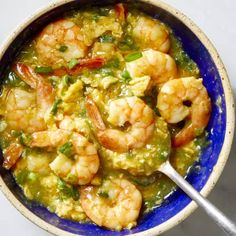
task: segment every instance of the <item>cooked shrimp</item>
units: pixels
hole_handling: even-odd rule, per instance
[[[5,113],[5,117],[8,124],[12,129],[16,130],[20,130],[31,133],[37,131],[46,129],[46,125],[44,120],[44,116],[47,110],[52,106],[54,98],[53,89],[51,85],[47,82],[40,76],[35,74],[31,68],[23,64],[17,64],[14,69],[19,76],[25,82],[35,90],[34,92],[28,92],[24,90],[19,88],[15,88],[10,90],[6,92],[2,99],[4,99],[6,106]]]
[[[8,147],[4,150],[3,155],[4,159],[3,166],[5,169],[9,169],[13,167],[16,163],[20,157],[23,151],[23,149],[21,145],[17,143],[11,143],[9,147]]]
[[[128,181],[124,179],[116,179],[104,181],[103,185],[99,188],[95,187],[87,187],[81,191],[81,204],[83,209],[88,217],[99,226],[104,226],[110,229],[119,230],[126,228],[131,228],[136,225],[136,221],[139,215],[142,202],[142,198],[141,194],[137,188],[132,184]]]
[[[14,69],[15,71],[25,83],[35,90],[36,94],[37,103],[39,107],[39,110],[44,114],[48,108],[50,108],[53,104],[55,95],[54,94],[53,88],[51,84],[44,78],[38,74],[34,72],[34,70],[30,67],[25,64],[19,63],[17,63]]]
[[[86,54],[87,50],[87,46],[83,43],[83,36],[80,27],[75,24],[75,23],[68,19],[63,19],[54,22],[45,27],[36,40],[36,49],[38,53],[40,59],[49,65],[59,64],[63,65],[73,59],[83,58]]]
[[[152,48],[159,51],[164,52],[168,52],[170,45],[169,33],[166,27],[161,23],[158,20],[150,19],[146,17],[141,16],[137,20],[133,21],[135,22],[133,30],[133,35],[137,40],[141,42],[142,46],[146,48]]]
[[[121,130],[113,129],[106,128],[99,111],[96,105],[92,100],[88,98],[86,104],[87,111],[90,118],[95,127],[99,130],[97,134],[99,141],[104,147],[117,152],[126,152],[131,149],[143,147],[152,135],[154,130],[154,124],[155,120],[153,111],[140,99],[137,97],[126,97],[120,99],[114,100],[109,103],[108,115],[108,122],[115,126],[123,127],[127,123],[131,124],[130,125],[126,132]]]
[[[99,158],[95,146],[91,143],[83,136],[75,132],[71,132],[66,130],[57,129],[59,130],[45,131],[37,132],[32,134],[32,139],[30,145],[32,147],[50,147],[58,148],[63,145],[68,145],[63,148],[74,149],[70,152],[74,153],[73,160],[62,154],[59,154],[56,158],[50,165],[50,167],[55,174],[69,183],[77,185],[77,184],[81,185],[88,184],[92,179],[97,172],[99,167]]]
[[[207,125],[210,117],[211,109],[211,102],[206,89],[202,83],[202,79],[196,79],[193,77],[187,77],[169,81],[163,85],[158,96],[157,106],[162,116],[167,122],[172,123],[177,123],[185,119],[191,121],[186,123],[185,127],[174,137],[173,144],[177,147],[185,144],[191,141],[195,137],[202,132]],[[186,105],[185,103],[190,103]]]
[[[136,60],[129,62],[126,63],[126,67],[132,78],[142,77],[143,76],[147,76],[147,75],[151,77],[151,83],[152,85],[156,85],[161,84],[171,79],[172,79],[176,78],[177,72],[177,67],[175,62],[173,58],[167,54],[157,51],[150,49],[142,52],[142,57]]]
[[[36,100],[36,98],[35,93],[29,92],[27,92],[21,89],[10,89],[12,90],[8,91],[4,99],[6,106],[5,113],[4,115],[9,127],[12,129],[17,130],[21,130],[25,132],[32,132],[45,129],[46,127],[45,123],[42,117],[37,117]]]

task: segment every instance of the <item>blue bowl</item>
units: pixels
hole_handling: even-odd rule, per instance
[[[181,13],[169,6],[156,0],[151,0],[147,1],[135,1],[140,9],[155,18],[159,19],[172,28],[175,34],[181,41],[185,50],[198,65],[204,84],[208,91],[212,102],[212,114],[207,129],[211,143],[203,152],[197,165],[199,167],[197,172],[195,171],[190,172],[187,179],[196,189],[206,196],[214,186],[223,169],[229,153],[234,131],[234,107],[232,93],[225,69],[216,51],[206,37],[197,26]],[[117,236],[130,234],[141,235],[156,235],[163,232],[177,224],[186,218],[196,207],[189,197],[180,190],[178,190],[171,195],[166,200],[161,206],[150,213],[140,218],[136,227],[131,230],[125,230],[118,232],[108,230],[97,226],[93,224],[82,224],[68,220],[62,219],[36,203],[27,200],[20,189],[15,182],[11,173],[0,167],[0,185],[1,189],[14,206],[26,217],[41,227],[50,232],[57,235],[112,235]],[[4,78],[4,73],[14,57],[26,41],[27,41],[48,23],[66,11],[82,8],[89,2],[92,5],[114,4],[116,1],[107,0],[101,1],[69,0],[65,0],[55,4],[51,5],[35,14],[15,31],[3,47],[0,53],[0,78]]]

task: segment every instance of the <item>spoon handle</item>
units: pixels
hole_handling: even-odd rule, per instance
[[[171,165],[168,161],[161,165],[161,166],[159,170],[160,171],[166,175],[180,187],[184,192],[200,206],[204,209],[207,214],[214,220],[216,224],[222,228],[228,235],[236,235],[236,225],[229,219],[218,209],[198,192],[179,174],[176,171]]]

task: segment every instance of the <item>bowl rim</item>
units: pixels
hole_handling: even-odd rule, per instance
[[[207,37],[195,23],[184,14],[170,5],[165,3],[160,0],[138,0],[145,3],[154,5],[168,12],[174,16],[190,29],[207,49],[217,67],[222,83],[225,96],[226,106],[226,128],[224,142],[216,164],[206,183],[200,193],[205,197],[210,193],[218,180],[223,170],[229,155],[234,135],[235,114],[234,111],[234,102],[233,95],[229,79],[224,65],[216,49]],[[24,216],[29,220],[43,229],[52,234],[60,236],[68,235],[69,236],[78,236],[78,235],[58,228],[48,223],[34,214],[29,210],[14,196],[0,176],[0,189],[13,206]],[[19,25],[1,46],[0,51],[0,58],[2,58],[7,49],[22,30],[29,26],[31,23],[44,14],[53,9],[68,3],[75,1],[76,0],[55,0],[52,2],[45,6],[29,16]],[[170,229],[183,221],[197,208],[197,204],[192,200],[188,205],[173,217],[159,225],[150,229],[130,235],[137,236],[151,236],[158,235]]]

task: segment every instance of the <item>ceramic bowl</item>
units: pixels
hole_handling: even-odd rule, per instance
[[[185,50],[198,65],[205,85],[211,98],[212,104],[212,115],[207,129],[211,143],[203,152],[198,163],[196,163],[198,171],[191,171],[186,179],[199,191],[205,196],[210,192],[221,174],[228,157],[233,137],[234,127],[234,107],[231,89],[227,74],[219,56],[214,48],[202,31],[189,19],[184,15],[175,9],[157,0],[145,0],[143,1],[136,1],[141,10],[155,18],[159,19],[172,28],[175,34],[182,42]],[[0,168],[0,187],[2,191],[13,205],[27,218],[44,229],[56,235],[103,235],[123,235],[130,234],[144,236],[158,235],[176,225],[182,221],[196,209],[196,204],[180,190],[178,190],[168,197],[161,206],[150,213],[140,218],[136,227],[131,230],[125,230],[118,232],[108,230],[97,226],[93,224],[82,224],[60,218],[43,207],[26,199],[21,190],[16,184],[10,172]],[[9,39],[1,49],[0,54],[0,78],[3,78],[7,67],[10,63],[23,44],[39,31],[44,26],[55,18],[62,15],[62,13],[75,9],[82,8],[89,3],[93,5],[104,5],[109,3],[113,4],[117,1],[107,0],[76,0],[62,0],[50,5],[34,14],[11,35]]]

